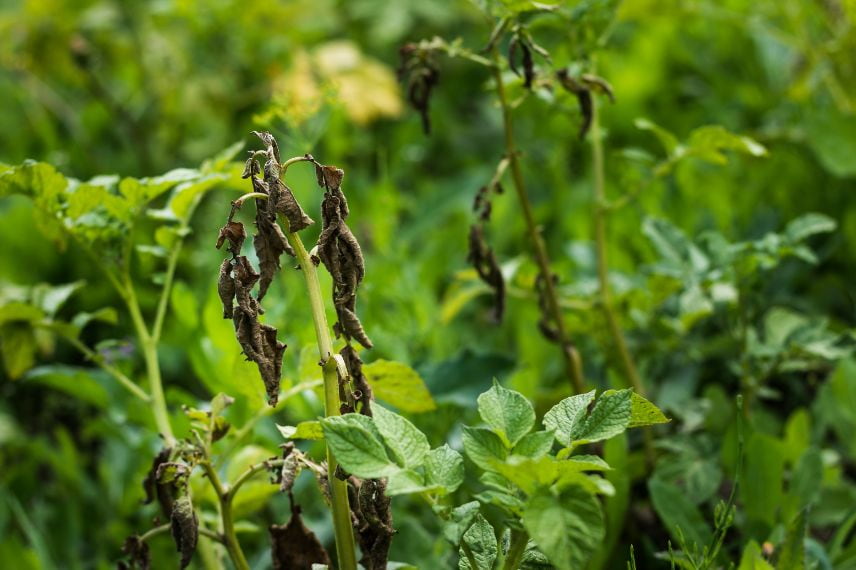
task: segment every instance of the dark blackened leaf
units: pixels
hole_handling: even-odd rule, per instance
[[[586,84],[591,90],[604,94],[608,97],[611,103],[615,103],[614,93],[611,85],[604,79],[598,76],[590,74],[583,74],[581,77],[582,82]]]
[[[593,117],[593,103],[590,90],[585,89],[576,93],[578,103],[583,120],[578,135],[580,139],[583,139],[587,133],[591,125]]]
[[[267,132],[252,131],[252,134],[256,135],[266,146],[270,158],[274,160],[278,163],[281,163],[278,145],[275,139],[271,133]]]
[[[315,168],[317,183],[318,181],[319,186],[328,190],[336,191],[340,189],[344,175],[344,171],[335,166],[331,166],[316,164]],[[347,213],[343,215],[347,217]]]
[[[291,492],[297,477],[302,469],[302,463],[300,462],[299,451],[295,452],[293,443],[289,442],[282,445],[284,462],[279,476],[280,482],[280,490],[287,493]]]
[[[401,61],[398,71],[399,80],[406,83],[406,88],[409,102],[421,115],[423,130],[426,135],[430,134],[431,126],[429,112],[429,104],[432,91],[439,81],[439,70],[434,60],[431,50],[421,48],[415,44],[410,43],[400,47],[400,55]]]
[[[223,306],[223,318],[233,318],[233,303],[235,296],[235,285],[232,276],[232,261],[229,259],[225,259],[220,267],[218,281],[218,294]]]
[[[493,319],[497,322],[501,322],[504,314],[505,302],[505,285],[503,276],[492,248],[488,246],[484,236],[482,224],[475,224],[470,227],[468,260],[475,269],[481,280],[493,289],[494,295]]]
[[[578,104],[583,120],[579,133],[579,139],[584,138],[590,128],[593,116],[593,104],[592,91],[598,92],[607,95],[610,101],[614,102],[614,94],[612,88],[606,80],[595,75],[585,74],[578,79],[571,76],[566,69],[561,69],[556,72],[556,76],[563,88],[576,96]]]
[[[211,432],[211,438],[212,442],[218,441],[224,437],[229,432],[231,425],[226,419],[221,416],[218,416],[213,419],[213,424]]]
[[[174,502],[171,518],[171,533],[177,549],[181,556],[180,563],[180,568],[187,568],[195,551],[198,539],[198,520],[189,495],[185,493]]]
[[[259,261],[260,277],[258,296],[258,301],[262,300],[280,268],[280,257],[285,252],[294,255],[278,223],[259,208],[257,212],[256,223],[258,232],[253,237],[253,243]]]
[[[229,251],[235,255],[239,255],[244,241],[246,238],[246,232],[242,223],[240,222],[228,221],[224,227],[220,229],[215,248],[220,249],[227,239],[230,243]]]
[[[261,172],[261,170],[258,162],[253,155],[246,161],[244,170],[242,174],[242,178],[244,179],[253,177]]]
[[[376,479],[368,479],[360,481],[352,476],[349,480],[352,485],[358,486],[357,493],[357,500],[353,502],[353,512],[356,522],[357,540],[360,546],[363,556],[359,563],[367,570],[386,570],[392,536],[396,533],[393,526],[390,498],[385,494],[386,484],[384,480]]]
[[[148,504],[157,498],[164,516],[168,516],[171,512],[172,508],[172,496],[169,485],[158,482],[158,472],[161,465],[169,461],[171,450],[170,448],[164,448],[154,457],[151,467],[143,482],[143,486],[146,496],[142,503]]]
[[[367,380],[362,371],[362,361],[354,347],[350,345],[346,345],[340,352],[349,373],[354,389],[354,396],[356,400],[360,405],[359,412],[363,415],[372,416],[371,403],[373,396],[371,388]]]
[[[521,75],[516,62],[517,58],[516,54],[518,46],[520,43],[518,38],[515,34],[509,42],[507,54],[507,60],[510,68],[513,73],[521,77]]]
[[[149,570],[151,566],[149,547],[145,542],[141,541],[139,535],[132,535],[126,539],[122,547],[122,552],[129,557],[129,564],[120,561],[119,568],[126,568],[129,570]]]
[[[294,196],[290,188],[278,180],[271,184],[277,188],[277,199],[275,203],[275,208],[276,212],[283,215],[288,221],[289,226],[288,231],[292,233],[298,232],[313,224],[314,220],[306,214]]]
[[[300,515],[300,510],[299,506],[293,506],[291,517],[286,525],[271,525],[269,529],[272,545],[272,558],[274,570],[311,570],[314,564],[332,565],[329,556],[314,533],[305,526]]]
[[[527,43],[521,43],[522,59],[522,63],[524,71],[524,88],[531,89],[535,76],[535,68],[531,50]]]

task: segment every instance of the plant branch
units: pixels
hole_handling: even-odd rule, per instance
[[[250,567],[239,543],[235,532],[230,491],[221,483],[219,476],[210,461],[204,460],[201,464],[219,500],[222,529],[223,542],[236,569],[237,570],[249,570]]]
[[[70,336],[62,336],[88,359],[110,375],[119,382],[121,386],[125,388],[134,395],[145,402],[150,402],[152,399],[149,394],[135,383],[117,368],[106,361],[103,356],[90,348],[78,339]]]
[[[553,279],[553,274],[550,268],[551,264],[547,250],[539,229],[535,222],[530,201],[525,186],[519,156],[514,137],[511,110],[507,99],[497,50],[495,46],[492,51],[494,64],[492,68],[503,119],[506,157],[509,161],[514,187],[520,203],[529,236],[538,266],[550,315],[556,328],[558,339],[565,365],[566,373],[571,382],[574,393],[581,393],[585,391],[585,385],[579,353],[569,337]]]
[[[599,304],[604,314],[610,335],[619,357],[624,374],[635,392],[644,397],[646,393],[632,355],[628,347],[613,306],[608,272],[607,233],[606,225],[608,213],[605,189],[605,173],[602,134],[600,127],[598,103],[592,100],[592,120],[590,134],[592,150],[592,167],[594,180],[593,189],[593,210],[597,271]],[[654,451],[651,430],[643,427],[646,457],[650,465],[654,462]]]
[[[142,542],[146,542],[157,535],[166,533],[170,531],[171,527],[171,523],[167,523],[153,528],[143,534],[138,538]],[[199,526],[199,533],[221,544],[225,544],[222,536],[206,528]]]
[[[333,355],[332,343],[316,267],[298,234],[289,232],[286,237],[295,252],[300,266],[304,275],[311,308],[323,374],[325,399],[325,416],[340,415],[339,382]],[[328,445],[327,450],[328,478],[331,493],[334,528],[338,561],[340,570],[356,570],[357,566],[353,530],[347,492],[347,484],[335,476],[337,463]]]
[[[229,489],[225,491],[227,501],[232,501],[240,487],[254,475],[259,472],[276,467],[281,467],[285,460],[283,459],[277,459],[273,460],[268,460],[251,466],[237,477]]]
[[[177,263],[183,244],[183,240],[179,239],[170,254],[168,259],[164,282],[159,300],[151,334],[152,340],[155,344],[159,342],[161,335],[165,316],[173,284]]]

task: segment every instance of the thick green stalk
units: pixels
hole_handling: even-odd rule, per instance
[[[528,539],[527,533],[523,530],[514,529],[511,534],[509,550],[506,556],[503,566],[503,570],[517,570],[519,566],[527,545]]]
[[[602,136],[599,120],[599,112],[597,104],[592,101],[592,119],[590,135],[592,150],[592,158],[594,198],[593,210],[599,304],[604,314],[611,337],[627,380],[635,392],[644,397],[646,392],[633,357],[628,347],[613,306],[608,273],[607,232],[606,226],[608,210],[605,192],[605,173]],[[650,429],[646,427],[643,431],[647,460],[651,463],[654,457],[653,443]]]
[[[513,184],[521,206],[529,237],[533,247],[543,286],[548,309],[558,336],[557,340],[561,350],[567,374],[571,381],[574,393],[581,393],[585,391],[585,387],[580,356],[569,336],[553,279],[553,274],[550,268],[551,263],[545,244],[538,227],[535,222],[530,201],[526,190],[519,158],[519,152],[516,147],[510,106],[506,95],[497,49],[493,48],[493,70],[497,93],[501,107],[504,127],[505,149],[511,171]]]
[[[223,541],[236,570],[251,570],[243,552],[235,532],[231,498],[232,496],[227,489],[224,488],[216,471],[210,461],[205,460],[201,464],[218,497],[220,508],[220,513],[222,524],[222,529]]]
[[[301,269],[304,275],[311,307],[323,373],[325,399],[325,416],[340,415],[339,382],[334,359],[332,343],[316,267],[299,236],[295,233],[287,233],[287,239],[295,252]],[[334,456],[328,446],[327,451],[328,477],[331,494],[335,537],[339,570],[355,570],[357,566],[354,538],[348,499],[346,483],[335,476],[337,464]]]

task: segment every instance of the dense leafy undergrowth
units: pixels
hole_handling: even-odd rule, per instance
[[[699,2],[386,2],[364,1],[245,6],[220,3],[25,5],[0,11],[0,103],[13,110],[0,118],[0,391],[0,568],[436,568],[488,569],[537,568],[856,569],[856,317],[852,287],[854,224],[854,9],[849,3]]]

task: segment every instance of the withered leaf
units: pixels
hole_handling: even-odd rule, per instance
[[[505,286],[504,279],[493,250],[487,245],[481,224],[474,224],[470,227],[468,260],[476,270],[481,280],[493,289],[494,295],[493,319],[497,322],[501,322],[504,313],[505,303]]]
[[[174,501],[171,517],[171,533],[176,546],[177,551],[181,554],[180,564],[180,568],[186,568],[189,564],[195,551],[198,539],[198,520],[189,495],[185,494]]]
[[[232,276],[232,261],[229,259],[225,259],[220,267],[218,281],[218,294],[223,306],[223,318],[233,318],[233,303],[235,295],[235,285]]]
[[[395,533],[393,526],[390,498],[385,494],[386,484],[384,480],[374,479],[358,480],[353,476],[349,480],[353,486],[357,487],[357,500],[352,502],[352,507],[356,523],[357,540],[360,546],[363,556],[359,563],[367,570],[386,570],[392,537]]]
[[[360,406],[359,412],[363,415],[372,416],[371,403],[373,396],[371,388],[367,380],[362,371],[362,361],[354,347],[350,345],[346,345],[340,352],[344,360],[353,384],[355,397]]]
[[[344,175],[344,171],[335,166],[315,164],[316,178],[319,186],[328,190],[336,191],[340,188]]]
[[[119,562],[119,569],[138,570],[149,570],[151,566],[150,554],[148,545],[140,539],[139,535],[132,535],[126,539],[122,547],[122,552],[130,558],[129,563]]]
[[[267,148],[268,154],[271,159],[275,160],[277,164],[281,163],[278,145],[275,139],[271,133],[262,131],[252,131],[252,134],[256,135],[263,143]]]
[[[270,183],[272,188],[276,187],[278,193],[276,201],[274,203],[276,212],[283,215],[288,221],[289,227],[289,232],[293,233],[298,232],[313,224],[314,220],[308,216],[297,201],[289,187],[284,185],[281,181],[277,180]]]
[[[143,486],[146,496],[142,503],[149,504],[156,498],[157,498],[164,516],[169,516],[172,510],[172,497],[170,485],[163,484],[158,482],[158,472],[161,465],[169,462],[171,448],[163,448],[153,459],[152,464],[143,482]]]
[[[235,255],[239,255],[241,248],[246,237],[246,232],[241,222],[236,222],[229,220],[224,227],[220,229],[215,248],[220,249],[227,239],[230,243],[229,250]]]
[[[300,515],[300,510],[299,506],[293,506],[291,517],[286,525],[271,525],[269,529],[272,545],[272,557],[274,570],[311,570],[314,563],[330,566],[331,562],[329,556],[314,533],[305,526]]]
[[[261,172],[260,166],[258,162],[253,155],[246,161],[244,170],[242,174],[242,178],[244,179],[253,177]]]
[[[432,91],[439,81],[439,69],[432,56],[430,50],[421,49],[418,45],[410,43],[400,47],[401,62],[397,71],[399,80],[407,83],[407,89],[408,99],[411,104],[420,114],[424,133],[428,135],[431,131],[431,125],[429,111],[429,104]]]
[[[259,260],[260,278],[258,296],[258,300],[262,300],[280,268],[280,258],[283,253],[288,253],[293,256],[294,254],[275,218],[268,215],[259,204],[256,219],[257,232],[253,237],[253,242],[256,253]]]

